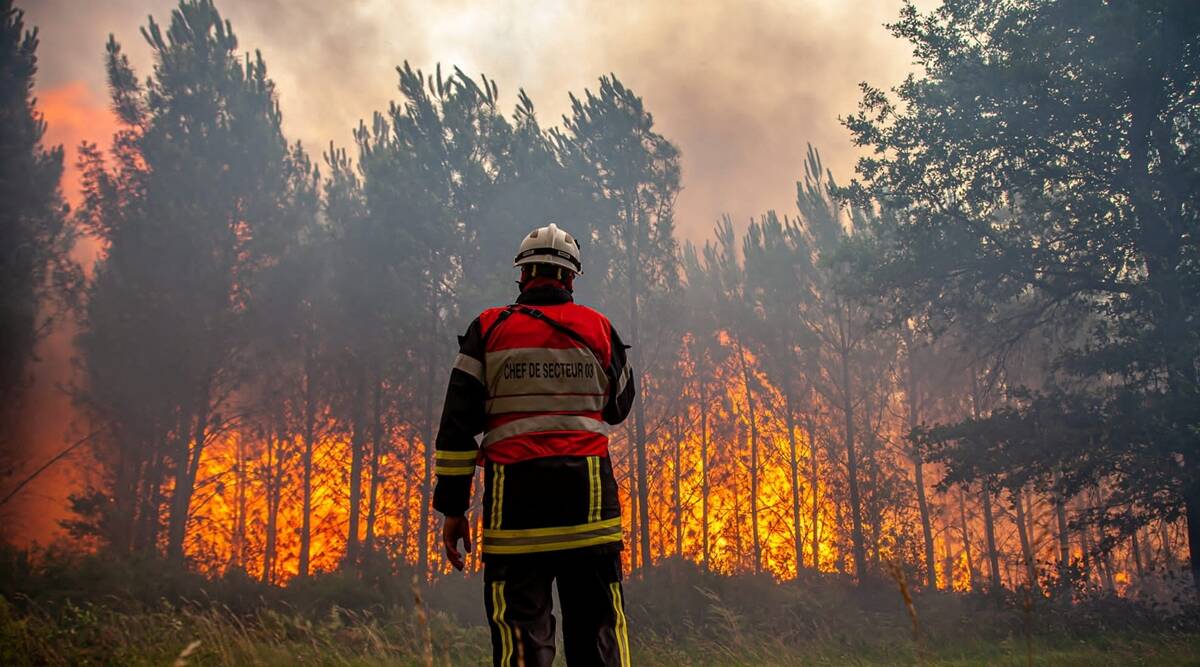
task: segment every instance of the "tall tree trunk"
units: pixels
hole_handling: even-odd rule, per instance
[[[855,436],[853,402],[853,395],[850,376],[848,343],[843,341],[840,357],[843,405],[842,409],[845,419],[844,430],[850,498],[850,507],[852,522],[852,551],[856,578],[861,582],[866,576],[866,558],[861,510],[858,471],[858,464],[854,441]]]
[[[992,509],[991,496],[991,476],[984,478],[981,489],[986,548],[989,566],[989,585],[992,592],[999,591],[1002,587],[998,553],[995,535],[994,517]]]
[[[1027,521],[1027,514],[1020,489],[1015,489],[1011,491],[1012,502],[1016,512],[1016,520],[1023,561],[1025,567],[1027,580],[1030,589],[1036,593],[1039,589],[1036,568]]]
[[[138,520],[138,512],[143,494],[139,494],[139,489],[148,490],[144,482],[149,466],[144,456],[142,446],[119,448],[115,479],[113,485],[114,525],[109,535],[111,546],[116,550],[123,552],[133,551],[137,542],[139,529],[142,523]]]
[[[1082,521],[1079,524],[1080,540],[1082,552],[1082,560],[1084,580],[1090,583],[1092,571],[1092,543],[1090,537],[1090,531],[1086,522]]]
[[[938,588],[935,566],[935,549],[928,502],[926,496],[924,475],[920,452],[913,452],[914,470],[914,478],[916,489],[924,543],[924,553],[927,572],[927,586],[933,590]]]
[[[235,508],[231,560],[231,564],[234,568],[246,571],[245,555],[246,551],[248,486],[249,482],[246,467],[246,440],[245,436],[238,436],[235,451],[236,458],[235,469]]]
[[[792,396],[789,388],[785,387],[784,393],[785,401],[785,421],[788,434],[789,454],[789,472],[790,478],[793,537],[797,579],[804,565],[803,550],[803,536],[801,530],[800,515],[801,509],[800,505],[801,491],[799,484],[799,467]]]
[[[738,469],[738,463],[745,448],[746,433],[740,424],[737,428],[737,448],[734,458],[732,479],[733,483],[732,495],[734,502],[734,556],[732,570],[735,571],[740,567],[744,551],[742,542],[741,525],[741,498]]]
[[[949,591],[953,591],[954,585],[954,576],[955,554],[951,542],[951,531],[948,529],[943,532],[942,569],[943,574],[941,588]],[[946,509],[943,505],[943,511],[941,515],[944,524],[949,525],[951,522],[946,515]],[[935,586],[937,582],[937,578],[935,574]]]
[[[989,586],[992,593],[1002,588],[995,534],[994,517],[992,510],[991,493],[993,482],[991,476],[985,476],[981,485],[982,506],[987,554],[989,566]],[[983,397],[979,386],[978,375],[974,367],[970,367],[969,372],[972,386],[971,395],[971,410],[973,418],[978,419],[983,413],[982,402]]]
[[[815,430],[811,412],[805,416],[805,425],[806,435],[809,445],[809,481],[811,500],[811,533],[812,567],[815,573],[820,571],[820,483],[818,453],[818,447],[815,437]]]
[[[133,549],[142,553],[150,553],[157,549],[159,533],[161,526],[161,513],[164,458],[160,449],[155,447],[142,481],[142,491],[139,498],[138,527]]]
[[[412,479],[414,474],[411,462],[411,458],[413,445],[411,436],[406,440],[407,450],[404,460],[404,473],[401,480],[401,486],[399,493],[401,512],[401,551],[402,557],[407,563],[410,556],[412,529],[413,522],[411,508],[408,501],[412,493]],[[482,537],[482,527],[478,533],[472,533]]]
[[[262,583],[267,584],[272,583],[272,574],[276,557],[278,509],[281,501],[282,483],[282,435],[275,430],[273,435],[268,435],[267,450],[268,457],[266,466],[267,474],[266,484],[267,508],[268,512],[266,530],[266,541],[261,578]]]
[[[704,380],[699,379],[701,420],[701,451],[700,455],[701,473],[701,497],[702,509],[701,513],[702,549],[702,564],[705,571],[710,570],[709,508],[709,495],[710,491],[709,480],[708,447],[709,449],[708,416],[709,407],[708,402],[707,384]]]
[[[681,471],[680,472],[681,458],[680,444],[681,436],[681,428],[678,414],[673,418],[673,496],[675,540],[675,553],[677,557],[682,555],[683,532],[682,526]]]
[[[1069,526],[1066,508],[1066,502],[1058,488],[1060,483],[1061,475],[1055,474],[1055,489],[1053,498],[1058,544],[1058,565],[1060,577],[1066,574],[1071,560]]]
[[[626,454],[626,462],[630,516],[630,562],[632,570],[638,570],[641,552],[640,545],[640,534],[638,490],[637,465],[637,448],[636,444],[637,436],[633,421],[629,419],[626,431],[629,444]]]
[[[932,589],[937,589],[937,578],[935,568],[935,552],[929,507],[923,469],[923,455],[918,444],[914,442],[910,456],[914,466],[914,480],[924,543],[924,552],[927,575],[927,586]],[[908,385],[906,393],[908,412],[908,424],[910,431],[916,428],[920,422],[920,389],[913,356],[913,343],[909,340],[906,360]]]
[[[433,464],[435,452],[434,413],[434,394],[433,390],[436,370],[435,364],[440,355],[432,354],[437,345],[438,321],[435,301],[431,296],[429,304],[429,330],[428,342],[431,347],[426,360],[426,376],[424,386],[424,402],[422,419],[423,463],[422,498],[418,531],[418,575],[424,579],[430,576],[429,563],[430,525],[433,487]]]
[[[759,471],[757,417],[750,371],[745,358],[744,348],[739,338],[737,345],[747,398],[750,435],[750,508],[753,556],[753,573],[761,573],[762,565],[758,518]]]
[[[1100,569],[1105,590],[1111,593],[1115,591],[1115,583],[1113,569],[1111,561],[1111,552],[1106,548],[1099,553]]]
[[[1139,530],[1135,529],[1131,535],[1131,550],[1136,574],[1140,580],[1144,575],[1144,566],[1140,547]]]
[[[181,445],[178,449],[176,483],[173,491],[169,522],[167,555],[169,561],[179,566],[184,563],[184,543],[190,512],[190,504],[198,471],[206,440],[209,415],[209,388],[207,384],[201,391],[193,420],[187,424],[189,428],[180,436]]]
[[[866,467],[868,486],[872,493],[866,499],[867,520],[870,531],[870,539],[871,563],[878,569],[880,558],[882,523],[882,512],[879,499],[879,468],[876,458],[876,433],[872,417],[871,386],[864,386],[863,416],[864,420],[863,455],[863,463]]]
[[[1159,521],[1159,532],[1161,557],[1164,565],[1164,569],[1170,570],[1174,564],[1173,552],[1171,548],[1171,544],[1169,526],[1167,521],[1164,519]]]
[[[636,471],[631,470],[631,475],[636,478],[638,535],[640,550],[640,559],[643,566],[647,566],[651,563],[648,507],[649,503],[647,477],[646,434],[644,404],[646,387],[640,337],[639,303],[641,286],[641,260],[637,242],[641,234],[640,213],[637,206],[626,203],[626,236],[628,291],[631,342],[630,361],[643,394],[634,402],[634,448],[636,460]]]
[[[972,555],[969,528],[965,505],[965,489],[960,488],[959,501],[960,528],[962,536],[962,541],[964,553],[967,563],[969,588],[973,591],[976,589],[976,582],[977,578]]]
[[[370,475],[370,481],[368,493],[368,507],[365,537],[365,548],[364,553],[369,556],[373,553],[375,546],[375,524],[377,516],[378,496],[380,485],[380,462],[383,448],[382,405],[382,379],[377,375],[373,383],[371,444]]]
[[[1189,483],[1185,488],[1184,496],[1186,515],[1186,529],[1189,558],[1189,565],[1193,580],[1193,586],[1200,595],[1200,481]]]
[[[1137,244],[1144,261],[1147,290],[1156,297],[1147,302],[1152,306],[1152,325],[1164,354],[1158,359],[1166,373],[1166,388],[1172,408],[1190,411],[1197,401],[1196,349],[1191,314],[1195,302],[1188,299],[1193,290],[1181,274],[1187,248],[1176,220],[1181,204],[1174,187],[1162,187],[1155,175],[1155,160],[1160,163],[1158,169],[1174,172],[1161,176],[1169,182],[1179,182],[1181,169],[1170,157],[1174,151],[1171,143],[1175,130],[1165,124],[1159,111],[1167,104],[1164,86],[1160,85],[1170,56],[1164,49],[1147,49],[1146,58],[1141,59],[1139,69],[1129,75],[1130,117],[1128,149],[1131,179],[1129,197],[1137,223]],[[1196,594],[1200,596],[1200,480],[1195,471],[1199,469],[1200,436],[1180,425],[1178,435],[1185,442],[1182,491],[1185,508],[1188,561]]]
[[[346,561],[348,565],[355,566],[359,564],[361,553],[360,535],[362,480],[365,452],[366,429],[365,400],[365,379],[360,366],[356,364],[354,371],[354,386],[352,402],[351,464],[349,486],[349,498]]]
[[[302,503],[301,507],[302,519],[300,538],[298,574],[301,579],[309,576],[311,552],[312,475],[313,471],[313,454],[315,435],[316,406],[313,384],[314,362],[310,352],[306,357],[306,365],[304,381],[303,436],[302,478],[301,483]]]
[[[1100,538],[1096,545],[1098,553],[1098,558],[1103,585],[1108,592],[1115,592],[1115,587],[1114,575],[1111,558],[1111,548],[1105,544],[1103,528],[1100,528]],[[1100,502],[1098,490],[1094,486],[1090,493],[1092,509],[1100,506]]]

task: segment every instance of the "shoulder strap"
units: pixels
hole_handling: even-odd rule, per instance
[[[482,335],[481,342],[482,346],[486,353],[486,345],[488,340],[496,329],[514,312],[514,306],[509,306],[503,311],[502,311],[488,328]]]
[[[585,338],[575,330],[560,322],[548,316],[542,310],[521,305],[517,305],[516,311],[541,321],[579,343],[593,353],[599,362],[600,357]]]
[[[484,346],[491,335],[502,322],[514,313],[519,313],[540,321],[575,341],[590,352],[600,366],[605,367],[601,356],[592,346],[589,341],[576,331],[568,326],[548,316],[541,310],[520,304],[512,304],[502,311],[495,321],[483,336]]]

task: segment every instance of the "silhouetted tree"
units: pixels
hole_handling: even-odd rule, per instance
[[[676,244],[674,236],[674,202],[680,187],[679,149],[654,129],[653,117],[645,108],[642,99],[613,76],[601,77],[598,92],[586,91],[582,99],[571,96],[571,113],[564,117],[564,130],[555,136],[567,167],[580,175],[600,206],[593,220],[593,244],[608,248],[599,281],[592,277],[604,298],[600,305],[607,309],[631,346],[630,359],[644,392],[634,406],[632,448],[636,461],[630,490],[635,488],[637,528],[639,552],[643,565],[651,563],[647,474],[647,433],[646,404],[653,399],[648,362],[656,361],[647,355],[642,343],[654,338],[644,335],[641,309],[659,293],[671,289],[678,280]]]
[[[1195,97],[1200,20],[1190,3],[1112,4],[1089,2],[986,4],[954,1],[924,15],[908,4],[892,32],[911,43],[922,72],[894,91],[897,102],[880,90],[865,86],[861,111],[846,120],[857,142],[877,150],[858,164],[865,190],[908,215],[879,269],[913,309],[947,318],[983,308],[1001,344],[1017,340],[1048,320],[1088,322],[1087,335],[1057,360],[1078,379],[1062,400],[1089,415],[1102,414],[1105,427],[1091,436],[1040,451],[1046,470],[1064,470],[1066,488],[1075,492],[1105,479],[1106,506],[1126,509],[1107,518],[1130,530],[1158,518],[1186,514],[1193,575],[1200,581],[1200,394],[1198,387],[1200,281],[1195,242],[1200,172],[1195,154],[1200,123],[1200,101]],[[1144,462],[1132,467],[1115,464],[1126,459]]]
[[[117,514],[126,523],[139,512],[157,514],[164,472],[171,478],[166,546],[169,559],[182,562],[192,496],[205,447],[236,416],[225,411],[243,379],[241,359],[249,344],[243,314],[253,295],[256,273],[276,257],[283,230],[293,221],[284,202],[287,183],[298,168],[283,138],[273,84],[260,55],[239,60],[234,32],[209,0],[184,0],[173,13],[166,31],[151,17],[142,32],[155,57],[154,74],[140,84],[116,41],[109,38],[107,64],[113,106],[123,126],[114,139],[115,172],[108,172],[98,151],[84,146],[85,202],[79,221],[105,246],[89,288],[83,329],[79,341],[85,371],[78,398],[110,433],[113,495]],[[155,544],[156,518],[135,541],[146,548]],[[133,546],[133,527],[127,525],[113,543],[122,548]]]
[[[79,269],[68,256],[75,236],[65,220],[65,207],[59,191],[63,157],[62,147],[46,147],[41,143],[47,127],[32,94],[37,67],[38,31],[25,29],[23,12],[9,0],[0,1],[0,187],[0,337],[4,342],[0,349],[0,479],[11,473],[14,431],[23,387],[27,386],[26,367],[33,357],[35,345],[54,322],[53,296],[65,294],[80,278]]]

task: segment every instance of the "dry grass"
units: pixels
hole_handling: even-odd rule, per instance
[[[429,612],[425,625],[413,614],[378,616],[336,608],[318,620],[266,610],[244,618],[225,609],[185,607],[126,613],[89,605],[72,607],[53,619],[38,612],[15,615],[11,606],[0,601],[0,665],[173,665],[180,666],[303,665],[359,666],[390,665],[485,665],[491,660],[485,626],[461,627],[439,612]],[[817,640],[798,646],[779,638],[747,631],[740,615],[712,596],[713,614],[720,619],[719,631],[667,637],[645,627],[634,635],[634,664],[709,667],[741,665],[913,665],[946,666],[1026,664],[1025,640],[1019,637],[929,644],[919,656],[911,643],[894,644]],[[1128,636],[1115,635],[1088,641],[1033,639],[1039,665],[1195,665],[1200,654],[1200,636],[1186,634]],[[864,640],[871,629],[861,628]]]
[[[901,567],[892,568],[891,577],[857,584],[842,576],[807,573],[799,581],[780,582],[768,576],[726,576],[703,572],[690,563],[670,561],[626,582],[634,665],[803,665],[1191,665],[1200,664],[1200,618],[1192,598],[1166,606],[1104,596],[1094,598],[1024,594],[966,595],[921,590]],[[445,577],[429,588],[412,584],[411,573],[331,574],[283,590],[244,579],[208,580],[153,570],[154,564],[126,565],[95,559],[0,569],[0,665],[356,665],[482,665],[491,662],[479,577]]]

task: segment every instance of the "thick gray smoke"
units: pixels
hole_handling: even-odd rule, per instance
[[[332,4],[324,0],[258,0],[217,3],[232,23],[244,50],[261,49],[278,85],[288,136],[301,139],[314,153],[332,140],[347,145],[351,127],[396,97],[394,66],[406,60],[429,71],[439,61],[445,70],[455,63],[471,75],[483,72],[498,83],[505,108],[515,104],[518,87],[524,87],[537,105],[543,125],[553,125],[568,106],[567,91],[578,93],[612,71],[644,98],[662,133],[675,142],[683,152],[684,188],[677,205],[677,224],[684,238],[706,239],[721,212],[731,213],[737,225],[769,208],[791,212],[807,141],[820,148],[826,163],[842,181],[851,175],[855,152],[837,118],[855,109],[859,80],[890,86],[910,69],[908,47],[888,34],[883,24],[898,17],[899,0],[772,2],[625,3],[621,2],[468,2],[436,3],[371,0]],[[114,33],[144,77],[149,73],[148,50],[137,31],[150,13],[165,24],[175,0],[113,0],[101,3],[46,0],[28,6],[29,22],[42,28],[40,89],[51,89],[82,79],[104,105],[103,45],[109,32]]]

